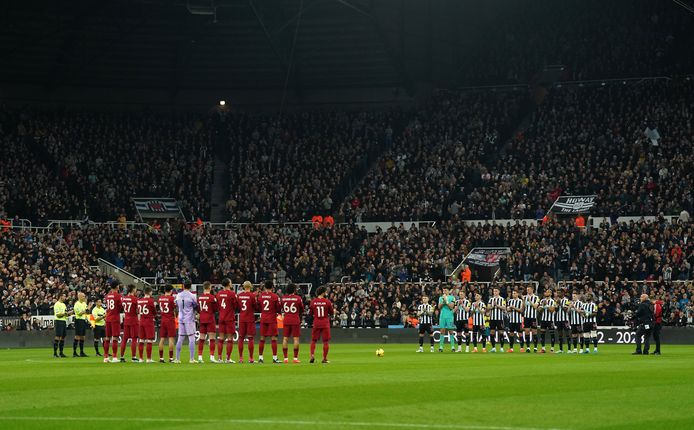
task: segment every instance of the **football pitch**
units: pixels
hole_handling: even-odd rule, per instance
[[[560,429],[681,429],[694,427],[694,346],[663,346],[663,356],[632,356],[633,345],[602,346],[599,354],[581,355],[462,353],[415,353],[415,345],[383,345],[385,357],[374,355],[378,345],[333,344],[330,351],[331,364],[308,364],[308,345],[302,345],[301,364],[151,364],[129,363],[105,364],[93,357],[53,359],[51,349],[0,350],[0,427],[4,429],[138,429],[142,428],[179,429],[241,428],[246,429],[463,429],[486,430]]]

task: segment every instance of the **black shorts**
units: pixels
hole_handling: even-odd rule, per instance
[[[591,322],[588,322],[583,324],[583,332],[586,333],[597,329],[596,324]]]
[[[65,337],[66,335],[67,324],[66,321],[58,320],[59,321],[55,321],[54,328],[55,326],[55,337]]]
[[[555,322],[556,328],[557,330],[561,330],[566,331],[570,330],[570,327],[568,321],[557,321]]]
[[[526,318],[528,317],[524,318],[524,327],[527,329],[537,329],[537,322],[536,318]]]
[[[433,333],[432,326],[431,324],[419,324],[419,333],[422,334],[427,333],[430,335]]]
[[[552,330],[554,329],[553,322],[551,321],[541,321],[540,324],[540,328],[544,330]]]
[[[477,332],[481,332],[484,333],[486,329],[487,328],[483,325],[473,325],[473,331]]]
[[[509,332],[521,332],[522,330],[521,323],[509,323]]]
[[[456,331],[459,332],[467,331],[468,329],[468,321],[466,320],[458,320],[460,321],[455,321]]]
[[[571,333],[573,334],[577,334],[582,333],[582,325],[580,324],[571,324]]]
[[[75,322],[75,336],[85,336],[86,334],[87,326],[87,322],[83,319],[76,319]]]
[[[94,339],[97,340],[105,337],[105,326],[98,326],[98,325],[94,327]]]
[[[502,320],[490,320],[490,330],[504,330],[504,321]]]

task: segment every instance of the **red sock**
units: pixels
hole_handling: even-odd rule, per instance
[[[298,359],[299,353],[299,347],[297,346],[295,347],[294,348],[294,359]]]
[[[152,356],[152,352],[153,346],[151,342],[148,342],[146,346],[146,352],[148,361],[149,360],[151,360]]]
[[[144,347],[144,343],[139,343],[138,347],[139,357],[142,361],[143,357]]]
[[[310,345],[310,356],[314,358],[316,346],[316,342],[314,341],[312,341]]]
[[[244,338],[240,338],[238,342],[238,347],[239,359],[243,361]]]
[[[132,357],[136,357],[137,344],[138,340],[136,337],[135,339],[131,339],[131,355]]]
[[[213,339],[211,339],[210,342],[210,356],[213,357],[215,356],[216,344],[215,340]]]
[[[125,353],[127,341],[127,337],[123,337],[120,348],[120,357],[123,358]]]
[[[222,339],[218,339],[217,342],[217,353],[220,360],[222,359],[223,348],[224,344],[224,340]]]
[[[323,360],[327,360],[328,353],[329,349],[329,345],[328,341],[323,341]]]
[[[203,351],[204,345],[204,340],[199,340],[198,343],[198,355],[201,356]]]
[[[249,360],[253,360],[254,354],[254,338],[250,338],[249,341],[248,345],[249,355]]]
[[[234,345],[232,339],[228,339],[230,340],[227,340],[226,354],[226,359],[229,360],[230,360]]]
[[[163,355],[164,351],[163,350],[163,346],[159,348],[158,347],[159,356],[160,360],[163,359]]]
[[[169,359],[172,360],[174,355],[174,353],[173,348],[170,348],[169,351]]]
[[[111,342],[109,339],[104,339],[103,343],[104,353],[104,358],[108,358],[109,357],[109,353]]]
[[[259,342],[259,355],[261,355],[262,356],[264,352],[265,342],[265,338],[263,337],[262,336]]]
[[[286,359],[290,358],[288,356],[288,347],[283,347],[282,349],[284,358]]]
[[[278,346],[277,344],[277,340],[271,340],[271,345],[272,349],[273,357],[276,357],[277,355]]]

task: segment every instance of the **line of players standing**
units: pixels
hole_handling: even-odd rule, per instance
[[[303,300],[296,292],[296,287],[290,283],[281,298],[273,292],[273,282],[266,282],[262,292],[253,292],[253,285],[247,281],[243,284],[243,291],[236,294],[229,279],[223,279],[221,290],[213,295],[211,282],[203,283],[203,293],[198,295],[194,304],[198,318],[199,339],[197,343],[198,360],[193,359],[193,349],[195,345],[191,343],[191,362],[201,362],[205,341],[209,340],[210,362],[234,363],[231,357],[237,327],[236,318],[238,313],[238,346],[239,362],[243,364],[244,342],[248,345],[249,363],[254,363],[254,342],[256,331],[256,312],[260,312],[260,337],[258,362],[262,363],[266,338],[271,337],[273,363],[280,363],[277,355],[278,315],[283,314],[283,344],[284,362],[288,364],[288,339],[293,338],[293,363],[299,363],[299,344],[301,320],[305,309]],[[150,287],[144,288],[144,297],[138,297],[137,287],[129,286],[126,295],[120,296],[120,284],[114,283],[104,299],[105,311],[105,328],[103,333],[95,333],[95,338],[102,337],[104,346],[104,362],[125,362],[126,343],[130,339],[132,362],[152,362],[152,345],[155,340],[155,318],[160,315],[159,338],[159,361],[164,363],[164,340],[168,339],[169,362],[179,362],[180,347],[174,360],[174,339],[177,335],[176,316],[181,314],[172,286],[166,286],[163,294],[155,300]],[[332,303],[327,299],[325,286],[317,289],[317,297],[311,300],[309,308],[313,318],[312,339],[310,349],[310,363],[314,362],[316,342],[323,339],[323,363],[327,363],[330,335],[330,322],[334,314]],[[118,339],[121,333],[121,312],[124,316],[122,328],[123,335],[120,345],[120,360],[118,356]],[[142,354],[146,348],[146,361]],[[226,355],[222,356],[225,343]],[[139,358],[136,352],[139,343]],[[183,288],[190,289],[189,283]],[[178,332],[179,336],[189,335]]]
[[[470,302],[462,289],[457,298],[450,294],[449,289],[445,288],[438,302],[440,331],[439,352],[443,352],[446,336],[450,340],[451,352],[456,352],[453,333],[457,335],[458,352],[462,352],[463,338],[466,344],[464,352],[470,352],[470,342],[474,343],[472,352],[478,352],[478,342],[482,343],[482,352],[486,352],[487,337],[492,345],[491,352],[497,352],[496,344],[500,343],[500,352],[504,352],[505,335],[508,335],[509,345],[508,352],[513,353],[516,340],[520,345],[520,352],[532,352],[538,353],[538,336],[541,344],[541,353],[546,353],[546,336],[549,331],[551,344],[550,352],[555,352],[555,344],[558,339],[559,349],[556,353],[564,353],[564,341],[567,346],[567,353],[589,353],[592,341],[594,354],[598,352],[597,326],[596,321],[597,307],[591,294],[586,294],[582,297],[578,292],[572,292],[570,300],[563,289],[546,289],[541,298],[536,295],[532,286],[528,286],[525,294],[515,289],[508,300],[500,296],[499,288],[493,288],[493,293],[485,304],[480,293],[475,293],[474,302]],[[424,335],[428,333],[431,347],[429,351],[434,352],[433,324],[434,308],[429,302],[429,298],[425,295],[417,309],[419,321],[419,347],[417,352],[423,352]],[[446,322],[445,313],[450,313],[454,315],[453,323]],[[489,335],[487,336],[487,324],[489,329]]]

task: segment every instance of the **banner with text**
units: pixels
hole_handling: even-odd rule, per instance
[[[471,252],[466,257],[464,261],[469,264],[487,267],[494,267],[499,265],[499,261],[503,256],[510,255],[511,249],[507,247],[497,247],[493,248],[473,248]]]
[[[170,218],[179,218],[184,219],[183,214],[176,200],[172,198],[132,198],[136,209],[141,219]]]
[[[550,209],[549,212],[560,214],[576,215],[577,214],[588,213],[595,203],[597,195],[585,195],[581,196],[559,196]]]

